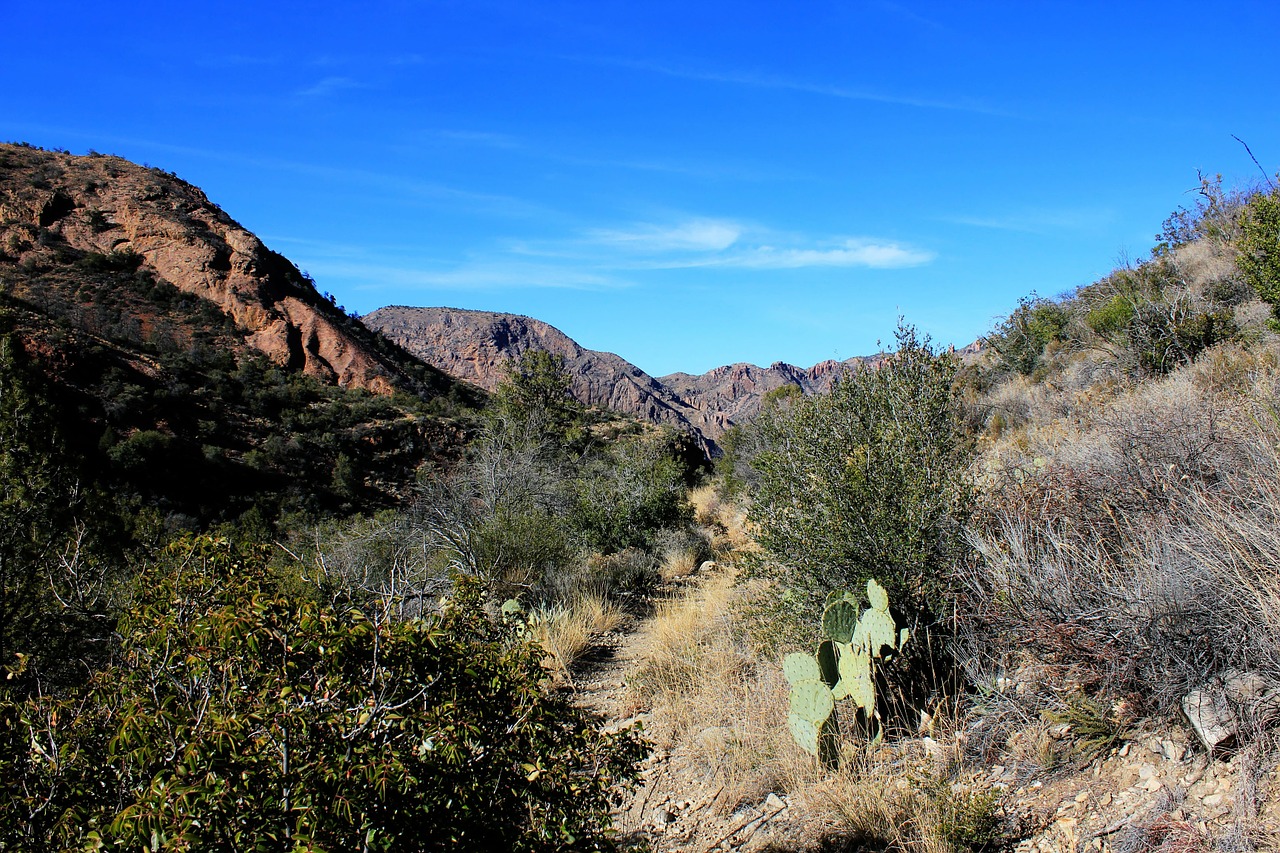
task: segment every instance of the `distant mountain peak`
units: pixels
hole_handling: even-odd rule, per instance
[[[363,321],[412,353],[454,377],[493,391],[505,376],[508,361],[531,349],[545,350],[564,357],[575,398],[587,405],[598,406],[655,423],[668,425],[694,435],[709,454],[716,452],[717,442],[730,427],[755,415],[765,394],[784,385],[795,385],[808,394],[828,390],[837,376],[860,365],[863,360],[827,361],[806,370],[780,361],[766,368],[744,363],[721,366],[698,376],[679,372],[656,379],[616,354],[586,349],[550,324],[522,315],[442,307],[387,306],[366,315]]]

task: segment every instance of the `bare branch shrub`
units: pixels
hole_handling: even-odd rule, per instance
[[[1137,703],[1153,713],[1175,712],[1185,693],[1230,670],[1249,670],[1280,679],[1280,424],[1271,401],[1276,399],[1270,358],[1242,356],[1236,365],[1222,359],[1140,387],[1106,407],[1086,428],[1059,427],[1057,446],[1044,446],[1036,464],[988,472],[992,483],[968,532],[978,559],[963,573],[966,583],[962,650],[972,682],[989,684],[1018,669],[1061,698],[1076,692]],[[1237,392],[1242,385],[1253,389],[1252,404]]]

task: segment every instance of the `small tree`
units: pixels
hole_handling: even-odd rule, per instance
[[[582,407],[571,395],[571,378],[566,370],[564,357],[542,350],[530,350],[508,364],[506,377],[495,391],[491,403],[491,417],[519,424],[532,424],[539,429],[563,438],[580,417]]]
[[[827,591],[864,588],[868,579],[880,580],[895,602],[918,614],[944,614],[952,593],[950,565],[961,549],[960,528],[967,502],[966,461],[953,401],[954,358],[938,354],[905,323],[897,329],[897,350],[877,367],[867,367],[837,382],[829,395],[793,399],[790,405],[765,410],[758,422],[762,447],[753,463],[761,479],[750,514],[782,584],[803,594],[810,616],[816,618]]]

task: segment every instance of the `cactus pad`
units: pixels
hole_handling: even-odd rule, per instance
[[[828,606],[823,613],[822,622],[823,631],[832,640],[838,643],[848,643],[852,638],[858,622],[858,613],[856,605],[845,599],[839,599]]]
[[[867,581],[867,592],[868,600],[872,609],[877,611],[888,612],[889,606],[887,592],[874,578]]]
[[[791,714],[812,722],[815,726],[825,721],[831,714],[834,709],[834,701],[831,690],[820,682],[812,681],[793,685],[790,696],[790,708]]]
[[[882,649],[887,646],[891,649],[896,648],[897,634],[893,620],[887,611],[875,609],[867,609],[859,620],[853,642],[854,646],[859,646],[867,651],[873,656],[879,657]]]
[[[798,652],[787,655],[783,663],[783,672],[789,683],[793,685],[809,681],[822,682],[822,672],[817,661],[813,656]]]
[[[809,721],[791,713],[788,717],[788,727],[795,741],[805,750],[816,757],[819,755],[819,728]]]

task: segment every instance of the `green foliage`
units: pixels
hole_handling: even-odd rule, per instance
[[[992,790],[955,789],[945,778],[935,777],[924,782],[921,787],[938,836],[950,851],[978,851],[1002,849],[1009,843],[1001,811],[1002,797],[999,792]]]
[[[1078,297],[1084,307],[1084,325],[1132,371],[1147,375],[1160,375],[1193,361],[1208,347],[1234,336],[1238,331],[1230,308],[1195,296],[1174,261],[1165,256],[1130,268],[1117,270],[1105,279],[1081,291]]]
[[[1030,375],[1038,365],[1047,346],[1052,342],[1063,340],[1066,334],[1070,318],[1063,305],[1054,301],[1038,297],[1034,295],[1020,299],[1018,307],[987,337],[987,343],[996,354],[1003,368],[1011,372]]]
[[[1265,193],[1255,194],[1244,207],[1239,220],[1241,233],[1239,241],[1237,263],[1242,275],[1262,300],[1272,306],[1273,317],[1280,318],[1280,187]]]
[[[615,553],[628,547],[650,547],[657,531],[678,527],[692,521],[692,510],[686,499],[685,470],[676,457],[677,439],[671,432],[661,432],[655,435],[623,438],[587,464],[575,484],[575,499],[570,522],[586,544],[604,553]]]
[[[116,658],[85,691],[63,698],[0,702],[1,848],[63,850],[119,845],[129,849],[278,850],[600,849],[610,844],[605,832],[619,786],[634,780],[643,745],[632,732],[604,736],[567,698],[545,691],[539,653],[503,622],[487,619],[477,587],[464,583],[437,617],[404,620],[387,618],[386,611],[346,609],[287,592],[264,566],[263,552],[200,536],[173,544],[139,575],[120,625],[121,642]]]
[[[865,729],[881,716],[876,706],[876,661],[887,661],[903,648],[909,637],[905,627],[900,634],[890,613],[887,592],[874,580],[868,580],[866,589],[870,606],[858,614],[858,598],[847,592],[835,592],[828,596],[821,623],[826,639],[820,645],[815,656],[794,652],[783,660],[784,675],[792,686],[788,726],[797,743],[829,767],[838,762],[835,709],[837,700],[851,698]]]
[[[921,341],[912,327],[899,327],[897,351],[877,367],[864,369],[837,383],[829,395],[796,399],[791,405],[763,412],[758,425],[762,448],[753,462],[761,481],[750,513],[769,556],[761,568],[804,597],[804,607],[815,619],[823,590],[862,587],[870,577],[879,578],[898,605],[909,612],[941,614],[949,611],[952,594],[950,564],[962,550],[961,525],[967,510],[966,453],[961,441],[952,384],[956,369],[953,357],[935,354],[926,340]]]
[[[493,394],[488,411],[490,419],[504,420],[521,425],[529,425],[561,441],[567,441],[581,417],[583,407],[571,396],[571,378],[566,371],[564,357],[542,350],[530,350],[523,353],[518,360],[508,361],[506,377]]]
[[[1051,724],[1065,726],[1074,755],[1089,761],[1104,754],[1124,737],[1124,727],[1104,702],[1077,692],[1068,697],[1062,708],[1044,712],[1044,719]]]

